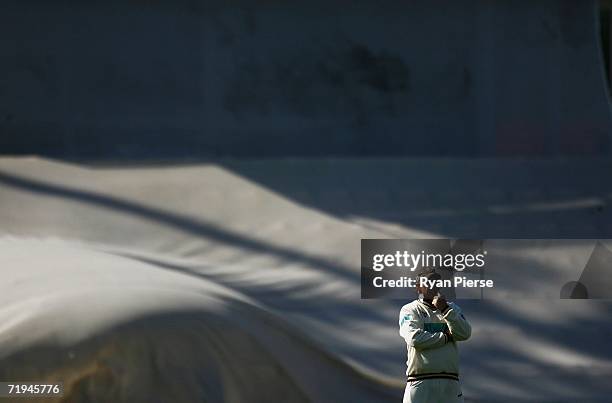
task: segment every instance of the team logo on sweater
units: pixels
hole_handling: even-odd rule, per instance
[[[403,325],[404,322],[412,320],[412,315],[408,314],[406,314],[402,319],[400,325],[400,326]]]

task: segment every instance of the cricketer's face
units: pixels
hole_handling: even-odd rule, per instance
[[[416,288],[418,294],[422,294],[424,299],[432,299],[438,294],[439,290],[440,289],[436,286],[432,286],[422,285],[418,284]],[[422,278],[425,278],[420,276],[419,281],[420,282]]]

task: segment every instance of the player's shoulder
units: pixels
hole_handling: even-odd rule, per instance
[[[414,300],[414,301],[408,303],[401,307],[400,314],[402,313],[409,312],[413,312],[417,310],[418,306],[418,300]]]
[[[404,322],[414,320],[420,318],[418,307],[418,301],[416,300],[404,305],[401,309],[399,315],[399,323],[401,327]]]
[[[451,309],[458,315],[465,319],[465,317],[463,313],[463,311],[457,304],[453,302],[449,302],[448,304]]]

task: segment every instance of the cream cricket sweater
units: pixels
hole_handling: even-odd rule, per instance
[[[407,341],[407,371],[408,381],[436,378],[447,378],[459,380],[459,373],[458,352],[456,342],[466,340],[471,336],[471,327],[458,306],[451,302],[445,312],[440,312],[432,305],[422,300],[416,300],[403,306],[399,316],[400,335]],[[445,334],[445,330],[451,334],[452,338]]]

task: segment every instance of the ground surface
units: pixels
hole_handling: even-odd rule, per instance
[[[609,238],[612,233],[610,160],[270,160],[119,166],[51,161],[37,158],[1,158],[0,163],[0,268],[3,278],[0,293],[0,379],[63,379],[67,386],[67,401],[151,401],[151,394],[161,401],[396,401],[402,395],[405,346],[397,331],[398,301],[364,301],[359,298],[359,239],[370,237],[522,237]],[[581,402],[610,401],[612,305],[606,301],[517,300],[460,302],[474,327],[473,338],[461,346],[463,387],[469,402]]]

